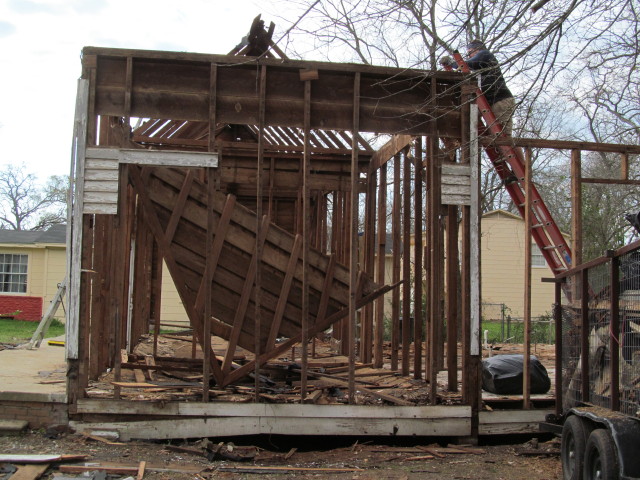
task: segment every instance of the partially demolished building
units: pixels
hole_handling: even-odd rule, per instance
[[[69,236],[69,301],[67,331],[70,414],[76,429],[113,428],[123,437],[166,438],[268,433],[375,435],[436,435],[459,436],[526,431],[544,418],[545,410],[481,413],[478,200],[478,119],[473,79],[463,74],[290,60],[269,39],[267,31],[253,28],[255,37],[226,56],[86,47],[83,51],[74,136],[72,226]],[[189,317],[193,342],[190,358],[162,355],[159,349],[162,262],[166,265]],[[397,377],[421,395],[402,394],[370,378]],[[93,397],[89,386],[108,371],[111,389]],[[327,331],[338,363],[316,345],[318,334]],[[152,331],[152,349],[146,357],[135,353],[138,340]],[[438,148],[442,137],[453,141],[461,153],[453,159]],[[191,372],[179,381],[152,381],[160,373]],[[389,292],[393,305],[392,318],[385,320],[382,295]],[[392,246],[394,271],[385,273],[384,252]],[[183,399],[141,394],[179,389]],[[342,393],[318,405],[319,392],[341,389]],[[242,402],[223,401],[224,391],[246,394]],[[136,382],[123,381],[124,371],[137,371]],[[279,376],[287,379],[283,388],[273,384]],[[438,372],[449,372],[438,383]]]

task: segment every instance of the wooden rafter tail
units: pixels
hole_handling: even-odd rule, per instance
[[[272,349],[259,356],[258,361],[260,365],[264,365],[265,363],[286,351],[292,346],[301,341],[301,333],[298,334]],[[310,327],[309,332],[310,337],[326,329],[331,325],[348,316],[349,312],[349,308],[344,308],[321,321],[317,321],[316,324]],[[392,285],[386,285],[365,296],[356,302],[356,308],[360,308],[401,285],[404,282],[400,281]],[[242,378],[251,372],[255,367],[256,361],[255,359],[235,370],[225,377],[222,387],[226,386]]]

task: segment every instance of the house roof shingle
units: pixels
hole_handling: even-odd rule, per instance
[[[66,244],[66,224],[52,225],[48,230],[44,231],[5,230],[0,229],[0,243],[5,244],[33,244],[37,243],[58,244]]]

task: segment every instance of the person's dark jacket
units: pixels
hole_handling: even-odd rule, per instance
[[[481,74],[481,89],[488,102],[492,105],[499,101],[513,96],[507,86],[498,63],[494,55],[488,49],[482,49],[471,58],[465,61],[470,69],[476,71]]]

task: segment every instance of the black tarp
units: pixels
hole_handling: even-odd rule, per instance
[[[487,391],[495,394],[514,395],[523,393],[523,355],[515,354],[510,355],[497,355],[482,361],[482,388]],[[535,356],[530,356],[530,392],[533,394],[542,394],[548,392],[551,386],[550,378],[545,368]]]

